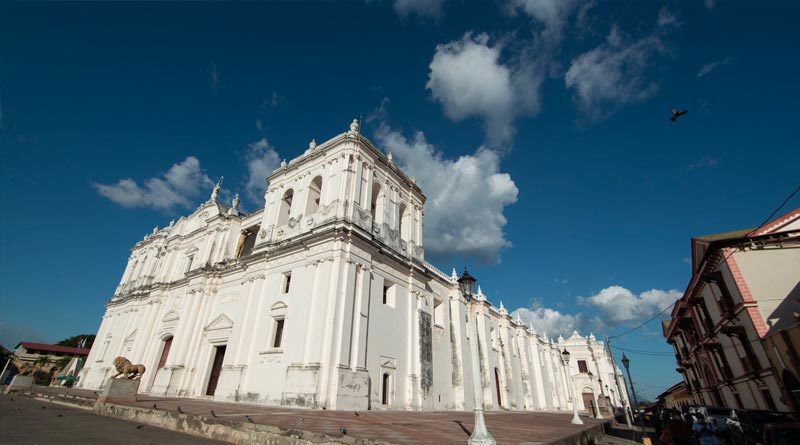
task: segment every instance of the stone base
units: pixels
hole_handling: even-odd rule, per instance
[[[98,403],[124,403],[135,402],[140,383],[140,380],[118,378],[109,378],[97,400]]]
[[[14,390],[26,388],[31,388],[33,385],[34,377],[30,375],[17,375],[13,377],[11,382],[6,389],[6,393]]]

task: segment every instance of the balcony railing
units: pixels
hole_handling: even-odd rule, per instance
[[[149,286],[153,284],[155,280],[155,276],[149,275],[147,276],[142,276],[136,279],[122,284],[118,286],[115,292],[114,296],[120,296],[128,294],[135,291]]]

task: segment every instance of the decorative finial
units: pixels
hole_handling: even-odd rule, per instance
[[[536,331],[532,323],[533,322],[529,322],[528,326],[530,330],[532,333],[536,334]]]
[[[357,119],[353,119],[353,120],[349,127],[350,129],[350,133],[357,133],[359,129],[359,123]]]
[[[236,193],[232,201],[232,209],[237,210],[238,210],[238,206],[240,203],[240,198],[238,193]]]
[[[478,291],[476,295],[475,294],[475,299],[479,301],[485,301],[486,299],[484,294],[483,293],[480,285],[478,285]]]
[[[452,272],[450,278],[451,282],[453,283],[457,282],[459,277],[458,276],[454,267],[452,270]]]
[[[499,306],[498,312],[502,315],[507,315],[508,313],[501,300]]]
[[[559,335],[558,339],[558,343],[563,343],[564,341],[564,339],[562,335]]]
[[[317,146],[315,139],[313,139],[309,142],[309,146],[308,146],[310,150],[314,150]]]
[[[387,160],[389,164],[392,164],[393,162],[393,156],[391,152],[388,152],[387,156]]]
[[[169,227],[172,227],[174,225],[175,221],[176,220],[172,219],[169,224]]]
[[[156,234],[159,228],[157,227],[159,226],[155,226],[152,231],[152,234]]]
[[[417,180],[416,182],[416,177],[412,177],[411,179],[412,183],[416,184]]]
[[[219,193],[221,189],[221,185],[224,179],[224,177],[220,177],[220,178],[213,188],[212,193],[210,199],[211,202],[215,202],[217,200]]]
[[[287,163],[285,159],[284,158],[281,162],[280,166],[282,167],[286,167],[287,165]]]

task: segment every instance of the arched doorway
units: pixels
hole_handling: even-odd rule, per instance
[[[494,370],[494,374],[496,387],[497,400],[498,408],[502,407],[502,400],[499,373],[497,368],[495,366]]]
[[[789,399],[795,411],[800,411],[800,381],[795,377],[793,373],[788,370],[784,370],[782,374],[782,378],[785,389],[789,396]]]

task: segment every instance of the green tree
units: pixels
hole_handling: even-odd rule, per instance
[[[78,347],[82,340],[86,339],[85,345],[82,347],[87,348],[91,348],[96,336],[93,334],[80,334],[82,335],[73,336],[60,341],[56,345],[72,347]]]
[[[34,363],[34,365],[40,368],[47,366],[50,362],[47,356],[45,355],[40,355]]]

